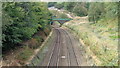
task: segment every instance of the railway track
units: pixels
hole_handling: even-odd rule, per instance
[[[40,66],[47,66],[49,68],[49,66],[57,66],[55,67],[62,66],[81,66],[83,62],[83,60],[80,50],[80,46],[78,45],[80,45],[79,41],[76,40],[73,35],[72,35],[66,30],[62,28],[56,28],[54,29],[55,37],[51,43],[49,47],[49,49],[46,54],[43,60],[40,61],[42,62],[37,65]]]
[[[74,45],[76,44],[73,44],[73,41],[70,36],[68,32],[63,29],[61,29],[64,34],[65,34],[68,44],[67,43],[67,48],[69,52],[69,58],[70,56],[69,61],[70,59],[69,64],[69,66],[78,66],[78,62],[76,58],[76,56],[73,46]],[[69,46],[68,47],[68,45],[69,45]]]

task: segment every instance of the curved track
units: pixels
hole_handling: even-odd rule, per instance
[[[82,54],[82,50],[80,46],[81,46],[81,45],[78,39],[75,38],[70,32],[65,29],[61,28],[54,28],[53,31],[55,33],[55,37],[54,38],[49,46],[49,48],[44,58],[41,63],[38,64],[38,66],[80,66],[87,65],[86,61],[85,61],[83,56]]]

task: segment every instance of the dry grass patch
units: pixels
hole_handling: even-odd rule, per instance
[[[92,53],[87,51],[86,49],[86,53],[87,52],[86,54],[90,53],[92,54],[93,53],[94,55],[92,57],[95,62],[94,64],[98,65],[107,66],[115,65],[115,66],[117,65],[118,53],[117,49],[118,41],[116,41],[118,37],[117,36],[117,31],[113,31],[118,27],[114,26],[116,25],[112,26],[111,25],[107,27],[101,25],[103,24],[86,23],[81,23],[80,19],[76,18],[78,19],[74,19],[74,20],[64,24],[65,26],[69,28],[76,33],[79,37],[80,38],[83,40],[86,46],[87,47],[91,50],[89,51],[92,51]],[[94,58],[94,56],[96,56],[100,62],[96,61]],[[111,28],[108,27],[115,27],[110,29]],[[90,54],[88,55],[89,57],[90,55]],[[77,21],[74,21],[75,20]],[[78,21],[80,22],[77,22]]]

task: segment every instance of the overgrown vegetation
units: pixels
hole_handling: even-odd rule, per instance
[[[48,5],[48,7],[52,7],[56,5],[55,4],[58,2],[49,2]]]
[[[118,31],[118,3],[114,2],[105,2],[97,3],[99,2],[95,2],[93,3],[89,3],[89,7],[88,10],[90,10],[86,13],[88,13],[88,18],[90,22],[85,22],[81,21],[82,17],[78,17],[81,19],[78,20],[77,18],[72,21],[65,24],[65,26],[66,26],[75,32],[78,36],[78,37],[82,39],[86,45],[85,47],[87,50],[86,49],[86,53],[88,56],[88,61],[90,60],[89,58],[92,57],[93,61],[94,59],[93,65],[112,66],[118,66],[118,49],[117,51],[118,43],[118,38],[119,40]],[[91,52],[88,51],[89,48]],[[91,61],[90,64],[92,64]]]
[[[55,15],[55,18],[68,18],[68,16],[64,13],[62,13],[56,10],[50,10],[50,12],[51,12],[54,17]]]
[[[45,32],[46,29],[49,29],[49,19],[51,18],[51,14],[47,8],[47,3],[43,3],[31,2],[32,3],[28,2],[5,2],[4,4],[3,2],[2,8],[3,6],[2,13],[2,33],[3,31],[2,37],[3,51],[13,48],[19,45],[20,45],[21,42],[32,38],[33,35],[39,31],[44,32]]]
[[[53,5],[55,8],[67,10],[68,11],[74,13],[79,16],[87,16],[88,12],[86,11],[88,11],[89,3],[79,2],[61,2],[53,3],[55,2],[49,2],[49,4],[53,4],[54,3],[54,5]]]
[[[118,12],[118,3],[117,2],[111,3],[113,2],[104,2],[100,3],[91,3],[90,7],[89,8],[89,15],[88,13],[89,19],[90,21],[94,21],[94,23],[95,23],[103,19],[105,20],[116,19],[116,18],[118,15],[117,16]],[[108,24],[109,24],[109,23],[108,22]]]
[[[32,54],[33,56],[33,50],[26,46],[24,46],[24,50],[19,53],[16,58],[21,61],[18,61],[22,64],[24,64],[24,60],[25,61],[29,59]]]
[[[56,3],[55,6],[56,7],[54,8],[63,9],[64,5],[64,2],[59,2],[61,3]]]

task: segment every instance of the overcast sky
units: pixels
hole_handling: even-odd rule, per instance
[[[42,2],[40,1],[45,2],[116,2],[120,1],[120,0],[0,0],[3,2],[14,2],[12,1],[19,2]]]

